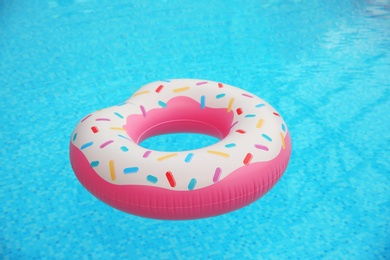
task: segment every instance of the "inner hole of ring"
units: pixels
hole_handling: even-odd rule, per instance
[[[171,120],[173,121],[164,122],[154,126],[144,131],[136,142],[141,146],[145,148],[160,151],[184,151],[198,149],[212,145],[220,141],[224,136],[217,128],[204,122],[189,120],[184,121],[182,120]]]

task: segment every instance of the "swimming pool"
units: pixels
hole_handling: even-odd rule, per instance
[[[385,0],[325,1],[229,1],[142,1],[44,0],[40,1],[0,1],[0,108],[2,123],[0,130],[1,145],[0,206],[0,257],[6,259],[238,259],[387,259],[390,255],[390,181],[389,128],[390,114],[390,21],[389,2]],[[119,212],[96,199],[84,189],[73,174],[68,157],[69,138],[74,126],[86,113],[122,102],[144,83],[168,78],[197,78],[221,81],[243,88],[265,99],[281,113],[289,126],[293,144],[293,152],[289,167],[277,185],[260,200],[243,209],[217,217],[192,221],[162,221],[146,219]],[[216,140],[196,135],[151,139],[146,145],[172,150],[207,144]]]

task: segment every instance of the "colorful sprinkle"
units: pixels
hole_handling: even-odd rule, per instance
[[[185,91],[190,89],[190,87],[186,86],[188,87],[184,87],[173,89],[173,92],[177,93],[180,92]]]
[[[108,118],[98,118],[96,119],[94,120],[96,121],[112,121]]]
[[[225,96],[227,94],[223,93],[222,93],[215,96],[217,97],[215,98],[219,99]]]
[[[200,105],[203,110],[205,107],[205,96],[203,95],[201,96]]]
[[[241,129],[239,129],[235,131],[238,133],[243,134],[244,134],[247,132]]]
[[[265,150],[265,151],[269,151],[269,148],[266,146],[258,144],[253,145],[258,149]]]
[[[189,153],[186,157],[184,161],[187,163],[189,163],[192,159],[194,155],[193,153]]]
[[[195,188],[197,181],[195,178],[192,178],[189,183],[188,186],[188,190],[193,190]]]
[[[261,104],[263,103],[256,105],[256,108],[259,108],[265,106],[265,104]]]
[[[143,154],[143,158],[148,158],[152,151],[149,150],[147,151]]]
[[[120,113],[116,112],[114,112],[115,115],[122,119],[123,119],[123,117]]]
[[[230,112],[232,108],[234,100],[234,98],[231,98],[229,101],[227,109],[227,112]]]
[[[87,142],[89,143],[84,143],[86,144],[82,145],[80,149],[82,150],[92,145],[94,143],[92,142]]]
[[[91,129],[93,133],[95,133],[99,132],[98,128],[96,126],[92,126]]]
[[[242,108],[238,108],[236,109],[237,115],[241,115],[243,112]]]
[[[126,139],[130,141],[133,141],[131,139],[127,137],[120,134],[117,135],[120,137]]]
[[[140,105],[140,109],[142,113],[143,116],[146,117],[146,111],[144,107],[145,106]]]
[[[254,114],[248,114],[244,116],[246,117],[244,118],[249,118],[256,117],[256,115]]]
[[[250,153],[247,153],[247,154],[244,159],[243,162],[245,165],[248,165],[251,161],[253,157],[254,156]]]
[[[177,156],[177,153],[171,153],[173,154],[169,154],[158,158],[157,160],[160,161],[167,159],[172,157]]]
[[[92,161],[90,164],[91,167],[97,167],[99,165],[99,161]]]
[[[148,175],[146,178],[146,180],[154,184],[158,182],[158,178],[152,175]]]
[[[140,95],[149,93],[149,90],[144,90],[146,91],[142,91],[134,94],[133,97],[138,96]]]
[[[206,81],[202,82],[199,82],[195,84],[197,85],[201,85],[209,83]]]
[[[110,144],[114,142],[113,140],[108,140],[110,141],[107,141],[100,145],[99,148],[103,148]]]
[[[77,137],[77,133],[75,133],[73,137],[73,141],[75,141]]]
[[[207,152],[211,154],[213,154],[221,156],[227,158],[231,157],[230,156],[229,154],[223,152],[212,150],[208,150]]]
[[[114,162],[115,161],[111,160],[109,162],[109,169],[112,182],[113,181],[116,179],[115,171]]]
[[[216,182],[220,179],[221,173],[222,171],[220,167],[217,167],[214,174],[213,179],[214,184]]]
[[[139,168],[137,167],[130,167],[128,168],[124,168],[123,173],[126,174],[130,174],[138,172]]]
[[[161,93],[160,92],[164,86],[162,85],[160,85],[160,86],[156,88],[155,92],[157,93]]]
[[[260,119],[257,124],[256,127],[257,128],[261,128],[264,122],[264,119]]]
[[[282,146],[284,150],[286,148],[285,141],[283,133],[280,133],[281,140],[282,142]]]
[[[81,120],[81,122],[83,122],[88,118],[93,115],[91,114],[88,115]]]
[[[218,87],[221,88],[223,87],[223,84],[222,83],[218,83]]]
[[[228,148],[236,147],[236,144],[234,143],[228,143],[230,144],[226,144],[225,147]]]
[[[167,106],[167,104],[166,103],[162,101],[158,101],[158,103],[161,107],[166,108]]]
[[[111,130],[115,130],[124,131],[126,130],[122,127],[110,127]]]
[[[268,135],[264,134],[262,134],[263,137],[269,141],[272,142],[272,140]]]
[[[120,148],[123,152],[127,152],[129,149],[125,146],[121,146]]]
[[[244,93],[243,92],[242,96],[249,97],[249,98],[253,98],[254,97],[248,94]]]
[[[280,117],[280,116],[277,112],[273,112],[273,114]]]
[[[176,186],[176,182],[173,175],[170,171],[167,171],[166,173],[166,177],[171,187],[175,187]]]

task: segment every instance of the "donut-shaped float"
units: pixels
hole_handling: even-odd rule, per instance
[[[287,167],[291,151],[290,135],[286,124],[278,112],[265,101],[250,93],[238,88],[217,82],[191,79],[179,79],[175,80],[154,82],[140,88],[125,103],[97,111],[86,116],[79,122],[71,136],[70,145],[70,158],[73,169],[78,179],[87,190],[102,201],[120,210],[140,216],[159,219],[193,219],[214,216],[236,210],[257,200],[275,185]],[[157,135],[181,132],[206,134],[219,138],[219,142],[201,149],[172,152],[152,150],[138,145],[146,138]]]

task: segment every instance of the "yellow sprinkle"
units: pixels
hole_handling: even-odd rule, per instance
[[[173,89],[173,92],[177,93],[178,92],[185,91],[191,88],[187,86],[188,87],[185,87]]]
[[[125,129],[121,127],[110,127],[111,130],[116,130],[125,131]]]
[[[171,157],[177,156],[177,153],[171,153],[173,154],[169,154],[158,158],[157,160],[160,161],[164,160]]]
[[[113,181],[116,179],[114,164],[114,162],[115,161],[111,160],[109,162],[109,168],[112,182]]]
[[[257,128],[261,128],[264,122],[264,119],[260,119],[257,124],[256,127]]]
[[[209,150],[206,152],[213,154],[221,156],[227,158],[231,157],[230,156],[229,154],[222,152],[213,150]]]
[[[282,141],[282,146],[284,150],[285,148],[285,143],[284,136],[282,132],[280,132],[281,139]]]
[[[149,93],[149,90],[144,90],[146,91],[142,91],[134,94],[133,97],[144,94]]]
[[[227,110],[227,112],[230,112],[231,111],[234,100],[234,98],[231,98],[228,105]]]

